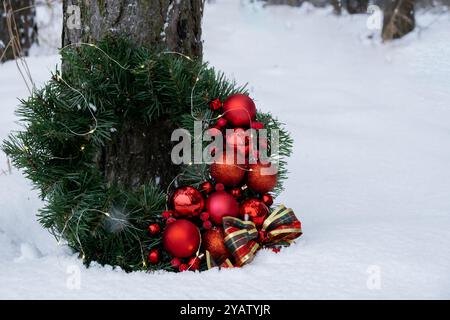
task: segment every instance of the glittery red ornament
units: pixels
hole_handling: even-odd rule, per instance
[[[200,243],[200,232],[198,228],[193,223],[189,221],[184,219],[180,219],[168,225],[164,231],[162,239],[165,250],[170,254],[175,257],[182,258],[186,258],[191,256],[198,250]]]
[[[227,98],[223,105],[223,112],[224,116],[230,123],[236,127],[249,127],[251,121],[255,120],[256,114],[256,107],[254,101],[249,97],[243,94],[236,94]]]
[[[273,203],[273,197],[269,194],[267,193],[263,195],[261,199],[265,205],[266,204],[269,208]]]
[[[216,182],[224,184],[226,186],[235,186],[239,184],[243,179],[245,175],[245,166],[236,164],[234,159],[227,159],[226,153],[222,153],[222,155],[218,156],[218,160],[210,165],[210,172],[211,176]]]
[[[175,211],[174,214],[175,217],[188,217],[195,216],[201,213],[204,207],[204,198],[198,190],[193,187],[189,186],[184,186],[176,189],[173,193],[170,199],[170,204],[171,208]]]
[[[155,235],[160,232],[161,229],[159,225],[157,224],[152,224],[148,226],[148,230],[150,234],[151,235]]]
[[[242,189],[240,188],[234,188],[230,190],[230,193],[234,198],[239,199],[242,197]]]
[[[257,164],[252,164],[249,166],[249,170],[247,178],[247,186],[252,190],[258,193],[265,193],[269,192],[274,189],[277,184],[277,175],[276,170],[270,163],[266,164],[259,163]]]
[[[200,185],[200,190],[206,194],[207,195],[214,191],[214,187],[212,183],[208,181],[204,182]]]
[[[231,257],[231,253],[226,246],[224,240],[224,232],[222,228],[218,227],[214,227],[209,230],[205,232],[202,237],[202,245],[204,249],[209,251],[209,252],[216,262],[220,263],[227,258]]]
[[[268,207],[260,200],[255,198],[245,200],[240,206],[239,214],[243,219],[248,214],[249,219],[254,222],[257,227],[261,226],[268,215],[269,211]]]
[[[222,217],[228,216],[237,217],[238,215],[239,208],[238,204],[236,200],[233,196],[228,193],[224,191],[217,191],[209,196],[206,202],[206,208],[210,215],[210,219],[214,224],[218,225],[222,225]]]
[[[215,111],[216,110],[220,109],[222,107],[222,103],[219,98],[215,99],[210,102],[210,106],[211,110]]]
[[[158,249],[152,249],[149,254],[148,257],[148,259],[149,263],[154,264],[156,264],[160,262],[160,254]]]

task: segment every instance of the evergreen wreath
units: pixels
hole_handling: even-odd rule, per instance
[[[45,204],[38,214],[40,223],[54,235],[58,241],[64,241],[77,252],[87,265],[94,261],[104,265],[118,266],[127,271],[164,269],[172,271],[185,270],[187,265],[163,249],[163,226],[171,220],[170,196],[174,191],[162,190],[156,181],[150,181],[136,188],[125,187],[119,183],[108,184],[103,173],[99,168],[97,161],[99,150],[120,132],[125,120],[131,117],[143,117],[149,124],[169,116],[178,126],[193,132],[194,118],[201,118],[206,129],[212,126],[221,113],[219,109],[210,107],[211,103],[223,101],[235,94],[247,94],[246,87],[237,85],[205,63],[179,54],[166,52],[162,50],[133,45],[124,39],[107,38],[96,45],[85,45],[61,49],[64,73],[57,70],[47,84],[40,90],[35,90],[27,100],[22,100],[17,112],[23,127],[22,131],[12,133],[3,145],[3,149],[16,167],[20,168],[38,190]],[[265,129],[280,129],[280,150],[276,156],[280,158],[277,185],[271,196],[276,196],[282,189],[283,181],[287,178],[286,159],[291,154],[292,140],[280,122],[269,113],[258,112],[255,120],[263,124]],[[174,185],[187,185],[204,191],[205,185],[223,189],[222,185],[210,177],[210,165],[204,164],[186,165]],[[204,270],[214,264],[213,258],[209,256],[194,268],[190,259],[187,268]],[[243,200],[260,196],[249,188],[244,188],[240,196]],[[203,234],[210,226],[204,223],[209,217],[202,216],[196,223]],[[296,229],[294,238],[302,233]],[[232,262],[227,259],[226,264],[236,263],[236,259]],[[293,239],[284,239],[285,245]]]

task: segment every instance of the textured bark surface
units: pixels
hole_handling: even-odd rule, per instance
[[[81,42],[95,43],[107,35],[125,35],[135,43],[139,45],[155,45],[162,46],[170,50],[201,58],[202,54],[201,29],[201,21],[203,10],[203,0],[105,0],[101,1],[93,0],[64,0],[63,5],[64,10],[63,45],[74,44]],[[173,165],[170,156],[172,147],[171,134],[175,127],[174,123],[169,119],[164,119],[148,124],[142,119],[126,119],[123,127],[118,130],[109,145],[105,146],[98,158],[99,167],[103,170],[108,183],[117,183],[133,189],[152,180],[156,181],[165,189],[172,180],[180,171],[180,167]],[[80,6],[81,28],[68,28],[66,22],[74,12],[70,6]]]
[[[389,0],[385,2],[382,36],[384,41],[400,38],[413,30],[415,26],[414,7],[414,0]]]
[[[13,29],[13,34],[17,37],[24,56],[28,55],[29,50],[31,46],[37,39],[37,28],[35,20],[35,13],[36,11],[34,6],[35,2],[34,0],[17,0],[11,1],[8,0],[4,1],[0,1],[0,57],[3,56],[4,60],[14,59],[14,52],[11,48],[7,49],[7,47],[10,42],[11,38],[9,33],[7,20],[8,12],[15,12],[13,15],[15,21],[12,25]],[[6,4],[6,11],[4,10],[4,3]]]

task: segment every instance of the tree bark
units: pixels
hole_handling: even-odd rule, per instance
[[[415,26],[414,7],[414,0],[388,0],[386,4],[385,3],[382,35],[383,41],[385,41],[400,38],[413,30]]]
[[[34,6],[36,1],[32,0],[19,0],[11,1],[7,0],[5,1],[0,1],[0,55],[5,60],[14,59],[19,53],[23,56],[28,55],[30,47],[37,41],[37,28],[35,20],[36,11]],[[8,27],[8,17],[11,17],[11,26],[14,37],[16,50],[11,49],[11,42],[10,31]],[[6,6],[6,12],[5,9],[4,3]],[[10,15],[13,11],[14,13]]]
[[[81,42],[95,43],[108,35],[117,36],[125,36],[136,44],[151,46],[156,45],[165,47],[169,50],[182,53],[192,57],[202,58],[201,23],[204,0],[63,0],[64,14],[63,45],[74,44]],[[134,189],[152,180],[158,182],[164,190],[179,172],[181,167],[173,165],[170,155],[172,147],[171,134],[176,127],[171,119],[161,119],[149,124],[142,119],[128,118],[124,120],[123,127],[118,129],[110,143],[104,147],[98,158],[98,165],[103,172],[109,184],[116,183],[128,188]],[[81,28],[68,27],[67,23],[75,12],[73,6],[80,8]]]

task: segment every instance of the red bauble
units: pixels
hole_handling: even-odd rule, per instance
[[[250,171],[248,173],[247,182],[247,186],[252,190],[258,193],[266,193],[271,191],[277,184],[277,173],[273,172],[277,170],[272,167],[270,163],[266,164],[259,163],[257,164],[251,164],[249,167]]]
[[[199,214],[203,211],[204,205],[204,199],[200,192],[196,188],[189,186],[184,186],[176,189],[172,195],[170,201],[171,209],[175,210],[174,215],[176,217],[188,217],[195,216]]]
[[[188,265],[183,263],[183,265],[182,263],[179,267],[179,271],[182,272],[187,271],[188,269]]]
[[[250,147],[249,145],[250,139],[249,135],[244,129],[240,128],[236,128],[232,133],[228,132],[227,131],[226,138],[227,150],[231,150],[235,154],[239,153],[239,154],[247,156],[249,152]]]
[[[219,155],[217,161],[211,164],[210,169],[210,173],[212,177],[216,182],[224,184],[226,186],[235,186],[239,184],[243,179],[245,175],[245,169],[243,165],[235,164],[234,157],[229,157],[232,159],[227,160],[227,157],[225,153],[222,153],[222,156]]]
[[[180,268],[178,267],[182,264],[181,263],[180,259],[175,257],[176,258],[173,258],[170,262],[171,266],[175,268]]]
[[[273,203],[273,198],[269,193],[268,195],[267,193],[263,195],[261,199],[265,205],[266,204],[269,208]]]
[[[204,221],[202,225],[203,225],[203,228],[207,230],[211,228],[212,226],[212,225],[211,221],[207,220],[208,221]]]
[[[237,127],[249,127],[250,123],[255,119],[256,115],[256,107],[254,101],[249,97],[243,94],[236,94],[227,98],[223,105],[223,113],[225,118],[233,125]]]
[[[213,228],[205,232],[202,237],[202,244],[205,250],[208,250],[216,262],[220,263],[227,258],[231,257],[231,253],[226,246],[224,240],[224,232],[222,228],[217,227],[213,227]]]
[[[209,194],[214,191],[214,187],[213,184],[207,181],[205,182],[203,182],[200,186],[200,190],[204,192],[205,194]]]
[[[148,259],[149,263],[154,264],[156,264],[160,262],[160,254],[158,249],[152,249],[149,254],[148,257]]]
[[[186,258],[191,256],[198,250],[200,243],[200,232],[198,228],[193,223],[189,221],[184,219],[180,219],[169,224],[166,228],[163,234],[163,245],[166,251],[170,254],[175,257],[182,258]]]
[[[227,120],[225,118],[221,117],[222,118],[219,118],[215,125],[216,128],[222,128],[226,126],[227,124]]]
[[[264,124],[261,122],[252,122],[251,126],[252,128],[257,130],[262,129],[264,128]]]
[[[150,234],[151,235],[155,235],[160,232],[160,228],[161,229],[159,225],[157,224],[151,224],[150,226],[149,224],[148,230]]]
[[[240,188],[234,188],[230,190],[231,195],[235,198],[238,199],[240,199],[242,196],[242,189]]]
[[[209,214],[208,212],[204,212],[200,214],[200,219],[203,221],[207,221],[209,218]]]
[[[173,216],[173,211],[171,210],[167,210],[163,212],[162,215],[163,218],[166,219],[171,218],[169,217]]]
[[[214,224],[218,225],[222,225],[222,221],[223,217],[228,216],[237,217],[238,215],[239,207],[237,202],[235,198],[231,195],[224,191],[217,191],[208,197],[206,204],[206,208],[210,215],[210,219]]]
[[[240,216],[243,217],[248,214],[249,219],[254,222],[257,227],[261,226],[268,215],[269,211],[268,207],[260,200],[255,198],[250,199],[246,200],[240,205]]]
[[[188,269],[192,271],[195,271],[200,269],[200,258],[196,257],[191,257],[193,258],[190,258],[187,264],[188,265]]]

